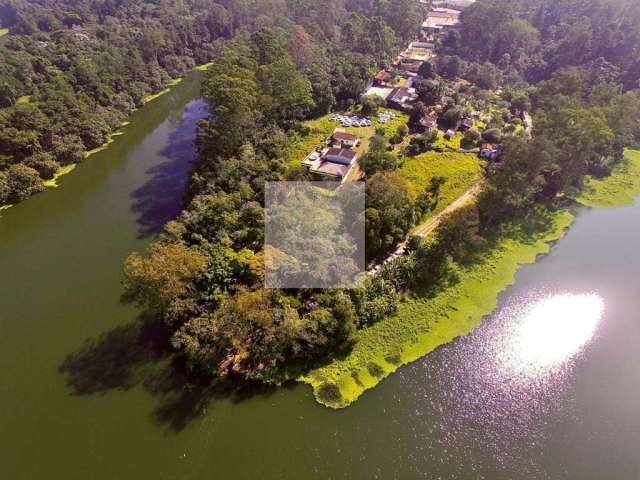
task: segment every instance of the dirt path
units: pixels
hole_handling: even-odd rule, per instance
[[[420,225],[411,230],[410,236],[417,235],[423,238],[435,230],[445,217],[460,208],[464,206],[474,199],[480,191],[482,182],[478,182],[450,204],[443,210]],[[372,274],[376,272],[379,266],[404,253],[408,244],[409,236],[404,241],[397,246],[395,250],[382,261],[373,265],[368,269],[368,273]]]

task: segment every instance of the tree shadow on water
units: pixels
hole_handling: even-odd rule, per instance
[[[274,387],[234,381],[215,381],[211,376],[195,375],[171,351],[169,334],[163,323],[155,319],[142,317],[136,322],[114,328],[95,339],[88,340],[78,351],[66,357],[58,370],[66,377],[66,386],[73,395],[104,395],[113,391],[125,391],[139,387],[159,401],[151,412],[151,416],[158,425],[172,432],[179,432],[204,415],[215,400],[227,400],[237,403],[256,396],[269,396],[275,391]]]
[[[167,160],[152,167],[146,172],[150,177],[148,181],[130,194],[133,201],[131,209],[138,215],[139,233],[138,238],[144,238],[155,235],[161,231],[165,223],[177,217],[181,213],[184,195],[191,170],[191,164],[196,154],[194,144],[197,122],[206,116],[206,110],[201,102],[195,102],[186,109],[182,120],[176,129],[169,134],[167,145],[157,154]]]

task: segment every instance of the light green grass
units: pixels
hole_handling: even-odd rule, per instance
[[[48,188],[56,188],[60,185],[57,182],[58,179],[74,170],[77,166],[77,164],[69,164],[71,165],[66,165],[58,169],[53,178],[49,180],[43,181],[43,185]]]
[[[9,29],[5,28],[0,28],[0,37],[1,37],[9,33]]]
[[[458,132],[450,139],[445,138],[445,136],[440,132],[438,132],[438,136],[436,140],[433,144],[434,148],[445,149],[457,149],[461,148],[461,143],[464,137],[462,133]]]
[[[640,193],[640,151],[636,150],[627,150],[623,161],[615,167],[611,175],[603,179],[588,178],[582,193],[576,197],[577,201],[585,206],[603,208],[617,207],[630,205],[634,204],[636,198]]]
[[[431,299],[413,298],[400,304],[397,314],[382,321],[369,328],[358,332],[358,342],[346,357],[334,360],[326,366],[313,370],[298,380],[313,386],[316,399],[321,403],[332,408],[342,408],[348,406],[367,390],[375,386],[384,378],[397,370],[400,366],[414,361],[458,337],[470,334],[480,323],[482,318],[496,308],[498,294],[514,282],[515,273],[520,265],[534,262],[539,254],[548,252],[551,242],[562,237],[566,228],[571,224],[573,217],[568,211],[558,211],[553,214],[551,227],[540,233],[527,235],[521,239],[514,235],[505,236],[475,265],[461,270],[459,283],[441,292]],[[332,401],[318,393],[328,385],[335,385],[340,392]]]
[[[427,152],[414,157],[404,158],[403,164],[399,171],[400,175],[407,180],[411,192],[416,195],[424,191],[432,177],[443,176],[448,179],[440,189],[440,199],[435,209],[427,214],[423,220],[439,213],[448,205],[468,190],[482,178],[482,162],[475,154],[448,152],[443,153],[435,152]]]
[[[21,96],[17,99],[16,104],[26,104],[30,103],[30,96],[28,95],[24,95],[26,96]]]
[[[361,144],[356,150],[361,154],[366,153],[370,139],[375,133],[375,129],[380,126],[384,127],[387,138],[395,134],[399,126],[408,122],[408,115],[404,113],[396,112],[396,117],[385,124],[381,125],[374,121],[372,127],[348,127],[344,128],[337,122],[330,121],[335,114],[334,112],[311,120],[305,121],[304,124],[310,131],[307,135],[295,137],[291,146],[287,162],[288,168],[292,170],[299,169],[302,161],[316,148],[326,146],[325,141],[336,128],[343,128],[346,132],[354,134],[361,138]]]

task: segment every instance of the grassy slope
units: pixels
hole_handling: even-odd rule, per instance
[[[330,120],[334,114],[328,114],[316,119],[304,122],[306,126],[310,129],[310,134],[303,136],[299,136],[294,140],[289,154],[288,165],[290,169],[300,169],[302,161],[317,147],[325,146],[324,141],[336,128],[342,128],[339,123]],[[375,133],[375,127],[382,126],[385,128],[386,136],[389,137],[394,134],[399,126],[407,123],[409,117],[405,114],[400,112],[395,112],[397,117],[384,125],[380,125],[375,121],[373,127],[348,127],[343,130],[359,136],[362,140],[361,147],[357,149],[362,153],[366,152],[369,140]]]
[[[400,174],[408,181],[410,189],[416,195],[423,191],[428,184],[430,179],[435,176],[443,176],[447,178],[446,182],[441,188],[439,202],[435,209],[427,214],[423,220],[437,214],[481,179],[482,173],[482,167],[481,162],[475,154],[458,153],[448,152],[443,153],[433,152],[427,152],[415,157],[406,158],[400,170]]]
[[[636,196],[640,191],[640,151],[636,150],[627,150],[625,153],[625,160],[615,167],[611,175],[604,179],[588,179],[584,191],[575,199],[580,203],[586,206],[602,208],[623,206],[633,204]]]
[[[498,294],[513,282],[518,265],[534,262],[538,255],[549,250],[551,242],[560,238],[574,217],[567,211],[558,211],[552,215],[552,226],[546,231],[534,234],[505,236],[477,263],[461,271],[459,283],[442,291],[432,298],[412,298],[400,304],[397,314],[373,326],[358,333],[358,342],[347,357],[334,360],[326,366],[314,370],[298,379],[311,385],[318,401],[332,408],[345,408],[368,389],[373,387],[385,377],[394,372],[402,365],[412,362],[459,336],[467,335],[479,324],[483,316],[492,312],[496,305]],[[321,386],[334,383],[339,389],[340,397],[331,399],[323,397]]]
[[[10,31],[6,28],[0,28],[0,37],[1,37],[7,34]]]

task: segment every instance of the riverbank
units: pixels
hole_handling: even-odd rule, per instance
[[[603,179],[590,178],[586,181],[585,186],[581,194],[574,199],[585,206],[596,208],[604,208],[619,207],[634,204],[636,196],[640,190],[640,151],[636,150],[626,150],[624,160],[619,164],[615,166],[611,174],[607,177]]]
[[[460,336],[468,335],[480,324],[483,317],[493,311],[497,304],[498,294],[514,282],[517,269],[521,265],[535,262],[537,256],[549,251],[551,243],[561,238],[573,219],[573,215],[567,210],[559,210],[549,215],[549,227],[542,231],[526,232],[526,225],[513,225],[511,231],[502,235],[493,247],[474,264],[468,267],[460,267],[459,280],[456,284],[441,291],[431,298],[416,296],[401,303],[395,315],[359,332],[358,341],[354,348],[346,357],[334,360],[326,366],[314,370],[298,379],[312,386],[317,400],[324,405],[333,408],[342,408],[348,406],[367,390],[373,387],[400,367],[416,360]]]
[[[430,298],[415,296],[401,303],[396,314],[358,333],[358,342],[350,353],[302,376],[298,380],[312,386],[315,398],[322,404],[331,408],[344,408],[356,400],[367,390],[373,387],[400,367],[416,360],[459,337],[470,334],[497,305],[499,294],[515,282],[515,274],[520,266],[535,262],[539,255],[547,253],[554,242],[562,238],[567,228],[572,224],[574,216],[567,208],[548,213],[546,228],[532,230],[523,224],[512,224],[510,229],[499,237],[492,248],[470,267],[458,266],[459,281]],[[624,163],[617,167],[608,179],[588,181],[588,190],[577,200],[584,205],[612,207],[628,205],[640,192],[640,151],[628,150]]]
[[[84,156],[84,160],[106,149],[114,142],[116,137],[123,136],[126,132],[122,129],[130,124],[129,120],[123,120],[118,129],[109,134],[105,143],[91,150],[85,151]],[[56,172],[52,178],[43,182],[44,188],[55,188],[59,187],[58,179],[74,171],[78,165],[78,163],[61,166]],[[181,83],[185,77],[179,77],[169,82],[166,87],[158,93],[146,96],[142,102],[144,106],[156,99],[168,93],[173,88]],[[212,64],[211,62],[194,67],[191,72],[202,72],[207,70]],[[11,208],[14,204],[10,204],[0,206],[0,212]],[[132,113],[139,109],[135,109]]]

